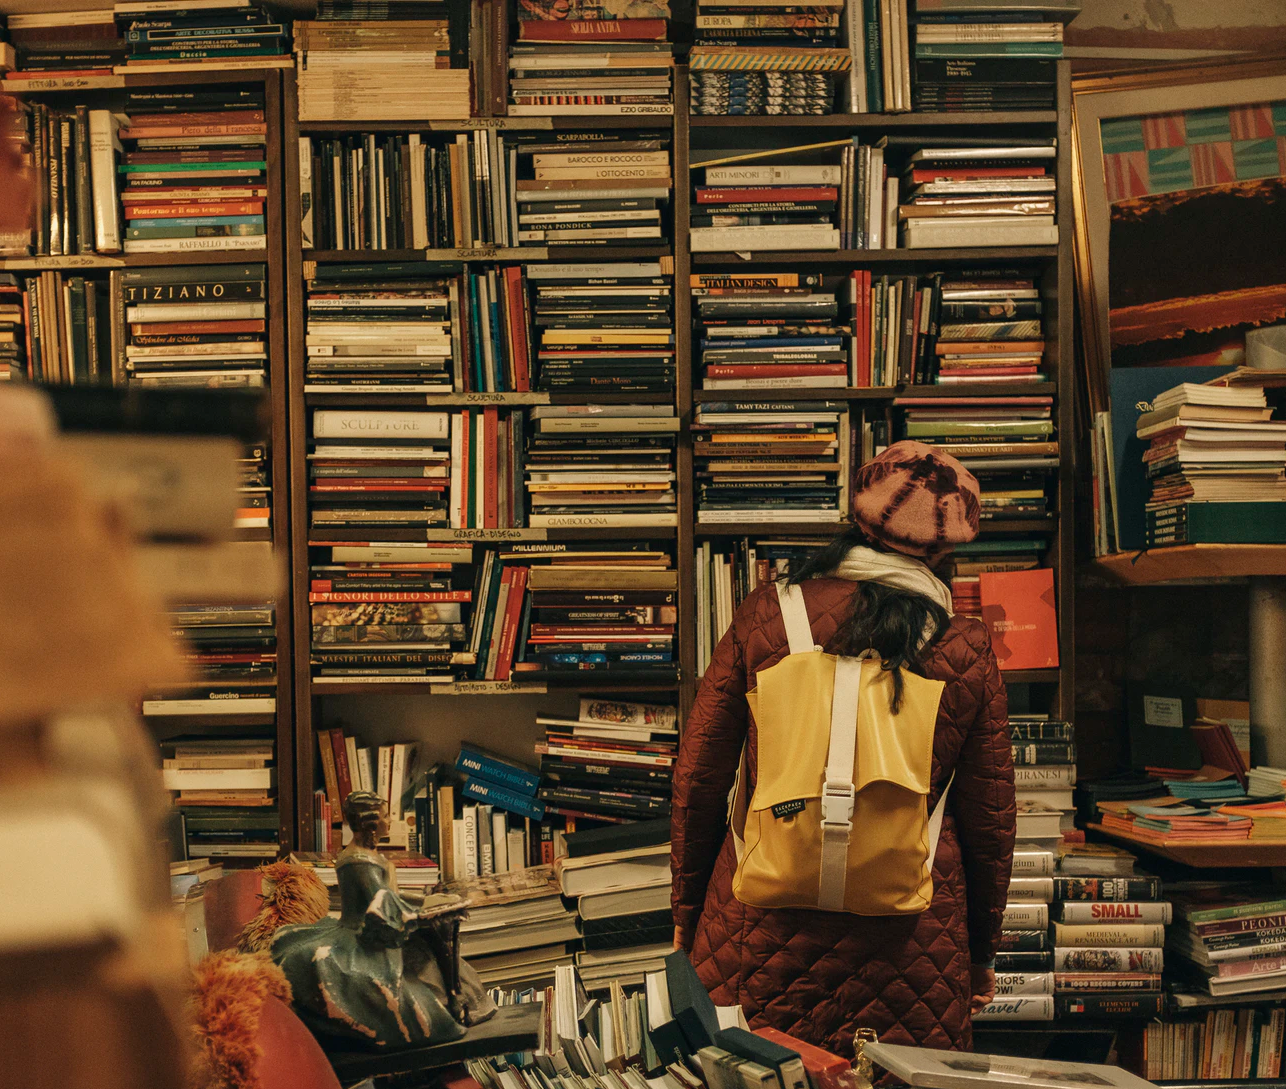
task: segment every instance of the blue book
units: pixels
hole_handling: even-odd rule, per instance
[[[506,758],[473,746],[462,746],[456,761],[457,770],[470,777],[477,777],[508,790],[534,797],[540,784],[540,776],[536,771]]]
[[[545,813],[544,802],[514,792],[479,778],[469,777],[462,788],[464,796],[535,821],[543,820]]]

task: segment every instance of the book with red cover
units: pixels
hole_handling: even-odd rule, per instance
[[[979,576],[982,602],[982,618],[988,629],[1001,670],[1056,668],[1059,664],[1058,636],[1053,571],[1048,568],[1023,571],[984,573]]]
[[[631,41],[666,40],[666,21],[662,19],[632,19],[543,20],[519,21],[519,39],[523,41],[595,41],[616,40]]]
[[[770,1027],[753,1029],[754,1033],[764,1039],[796,1052],[800,1055],[811,1083],[817,1089],[837,1089],[845,1083],[843,1079],[852,1071],[851,1063],[842,1057]]]

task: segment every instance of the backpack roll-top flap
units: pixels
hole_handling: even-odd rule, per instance
[[[866,661],[857,720],[857,735],[854,786],[859,791],[871,784],[880,781],[891,783],[921,795],[927,795],[930,791],[933,739],[939,704],[945,687],[944,682],[927,679],[902,670],[903,690],[898,712],[895,717],[890,711],[894,687],[893,673],[882,669],[877,661]]]
[[[800,800],[821,798],[829,740],[829,728],[836,659],[833,655],[814,653],[788,656],[767,670],[759,671],[752,709],[757,725],[757,780],[749,807],[754,811]],[[790,723],[789,729],[776,728],[777,723]],[[762,723],[773,723],[773,728],[764,729]]]

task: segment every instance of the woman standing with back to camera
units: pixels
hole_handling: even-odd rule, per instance
[[[717,1004],[741,1004],[754,1027],[769,1026],[848,1056],[856,1028],[873,1028],[885,1042],[969,1050],[972,1015],[990,1000],[1015,840],[1015,800],[1005,690],[986,630],[979,621],[951,615],[951,592],[930,570],[956,546],[977,536],[979,519],[978,482],[958,461],[921,443],[897,442],[854,474],[853,525],[790,577],[791,586],[764,585],[748,596],[712,656],[685,727],[674,779],[672,855],[675,945],[685,949]],[[730,835],[727,802],[743,758],[743,782]],[[847,751],[841,736],[847,707]]]

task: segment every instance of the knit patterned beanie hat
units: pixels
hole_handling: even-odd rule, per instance
[[[956,459],[918,441],[904,440],[893,444],[858,470],[854,477],[852,507],[854,522],[869,539],[884,547],[906,555],[933,560],[977,536],[979,525],[979,486],[975,477]]]

